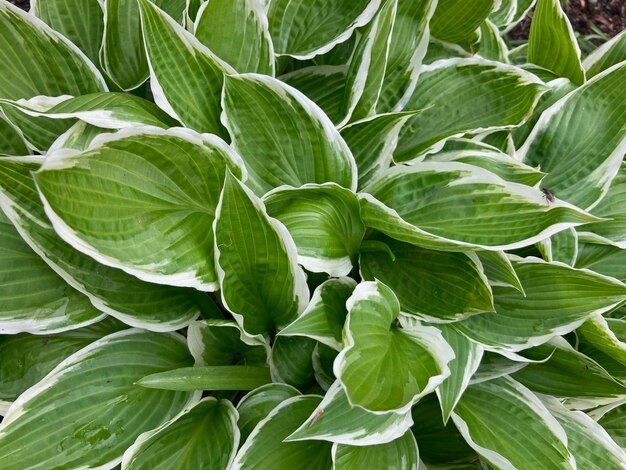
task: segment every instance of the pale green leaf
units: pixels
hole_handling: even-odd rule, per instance
[[[556,400],[551,400],[547,403],[547,407],[565,431],[568,439],[568,448],[575,458],[578,469],[593,470],[621,470],[626,469],[626,453],[616,444],[603,427],[583,412],[577,411],[569,411]]]
[[[114,134],[98,136],[84,153],[60,151],[48,156],[35,177],[46,211],[59,235],[77,249],[104,264],[121,269],[146,281],[169,285],[193,287],[205,291],[217,290],[217,280],[213,259],[213,234],[211,230],[223,180],[227,170],[240,171],[238,157],[225,143],[215,136],[198,134],[188,129],[128,128]],[[106,200],[100,196],[107,193]]]
[[[411,432],[407,432],[401,437],[389,443],[369,446],[351,446],[340,444],[335,444],[332,450],[333,466],[333,470],[358,470],[366,468],[375,468],[393,470],[417,470],[419,463],[418,447],[415,438]]]
[[[362,189],[380,177],[391,166],[393,153],[397,145],[399,132],[409,118],[418,112],[400,112],[396,113],[380,114],[351,124],[342,128],[340,132],[350,149],[356,162],[358,173],[358,188]]]
[[[476,133],[484,131],[505,129],[517,126],[529,116],[545,86],[533,75],[519,68],[479,58],[470,59],[450,59],[438,61],[423,68],[416,88],[405,106],[405,110],[424,110],[410,119],[401,131],[399,144],[394,155],[395,160],[402,162],[411,160],[428,151],[438,150],[445,139],[461,136],[469,132]]]
[[[480,25],[481,36],[478,50],[478,54],[486,59],[494,60],[504,63],[508,63],[508,49],[505,41],[501,36],[497,26],[487,19]]]
[[[155,102],[164,110],[186,126],[201,132],[208,132],[221,136],[227,135],[220,121],[221,106],[220,102],[225,73],[232,73],[232,68],[222,61],[196,38],[173,20],[172,17],[148,0],[139,0],[141,15],[141,25],[144,33],[151,79],[150,83]]]
[[[78,2],[70,0],[32,0],[30,13],[39,18],[53,29],[62,34],[80,48],[93,63],[98,63],[104,28],[104,20],[102,6],[100,0],[86,0]]]
[[[122,329],[124,325],[109,316],[103,320],[88,326],[56,334],[43,336],[24,333],[13,335],[0,336],[0,375],[2,379],[0,383],[0,400],[14,400],[26,390],[41,380],[62,361],[75,352],[106,335]]]
[[[578,234],[575,229],[571,228],[558,233],[557,233],[550,237],[549,241],[550,245],[550,257],[547,261],[558,261],[573,266],[576,264],[576,260],[578,253]]]
[[[572,27],[563,9],[559,0],[538,0],[532,19],[529,36],[528,61],[552,71],[558,75],[569,79],[576,85],[581,85],[585,80],[585,75],[580,58],[581,53]]]
[[[270,75],[274,75],[274,53],[272,40],[269,34],[267,16],[261,0],[212,0],[202,5],[195,22],[195,36],[216,55],[228,63],[239,73],[254,72]]]
[[[244,331],[251,335],[262,334],[274,335],[278,329],[292,321],[308,305],[309,295],[303,270],[297,265],[295,245],[284,225],[268,216],[263,203],[254,194],[232,175],[228,173],[221,197],[214,226],[215,234],[215,257],[223,304],[233,315]]]
[[[345,389],[350,403],[374,412],[395,411],[399,413],[406,411],[421,397],[433,391],[451,373],[447,365],[454,357],[453,351],[436,328],[422,325],[407,318],[399,317],[400,305],[392,290],[379,281],[360,283],[347,303],[348,315],[344,332],[344,348],[336,359],[334,365],[335,374]]]
[[[104,32],[100,54],[100,61],[107,74],[120,89],[129,90],[136,88],[146,81],[149,75],[149,69],[140,18],[140,10],[137,0],[102,0],[105,15]],[[184,10],[186,6],[185,0],[154,0],[155,4],[162,8],[178,22],[182,22]]]
[[[193,406],[189,406],[177,416],[155,430],[142,434],[124,454],[122,462],[122,470],[165,470],[174,468],[197,469],[227,469],[234,458],[239,442],[239,432],[236,425],[238,414],[230,401],[208,397]]]
[[[376,241],[386,244],[393,258],[385,251],[369,251],[360,253],[360,272],[363,279],[369,281],[378,280],[390,287],[398,298],[402,311],[412,314],[429,321],[441,322],[456,321],[477,313],[493,310],[493,298],[489,284],[483,272],[481,264],[475,255],[462,253],[434,251],[421,248],[386,237],[379,236]]]
[[[349,39],[355,28],[365,25],[371,20],[381,3],[381,0],[347,0],[339,2],[300,0],[272,0],[268,7],[269,27],[273,40],[276,55],[288,55],[301,60],[306,59],[328,52],[336,45]]]
[[[241,432],[241,441],[244,442],[259,422],[263,419],[275,408],[284,401],[290,398],[300,395],[298,390],[286,384],[272,383],[259,387],[245,395],[238,403],[237,408],[239,416],[237,424]]]
[[[609,318],[605,318],[601,315],[597,314],[588,319],[577,331],[580,335],[583,343],[590,344],[595,348],[621,364],[626,365],[626,321],[621,319]]]
[[[361,120],[376,114],[376,107],[385,76],[390,45],[399,0],[385,0],[378,12],[362,32],[353,55],[351,59],[346,81],[345,91],[342,108],[344,118],[340,126],[348,122]]]
[[[284,224],[294,241],[298,254],[298,261],[306,270],[314,272],[325,272],[334,277],[345,276],[351,272],[356,261],[365,229],[360,217],[359,201],[354,193],[333,183],[327,183],[322,185],[307,184],[298,188],[280,187],[267,193],[263,198],[268,214]]]
[[[517,351],[542,344],[554,337],[574,330],[594,314],[610,311],[626,299],[626,286],[617,280],[583,269],[575,269],[561,263],[547,263],[535,258],[528,258],[512,263],[524,289],[525,295],[514,289],[503,287],[494,287],[495,313],[489,312],[474,316],[455,324],[455,327],[472,339],[488,347],[510,351]]]
[[[62,362],[40,382],[21,395],[12,405],[0,426],[0,457],[5,468],[34,469],[97,467],[112,468],[120,462],[123,453],[140,434],[164,423],[198,397],[194,394],[145,389],[133,383],[144,375],[190,364],[191,360],[182,337],[174,334],[158,334],[135,329],[129,329],[107,336],[80,350]]]
[[[260,365],[265,364],[267,358],[266,343],[258,337],[252,337],[243,332],[237,323],[229,320],[216,320],[193,321],[188,325],[187,336],[188,347],[198,366],[245,365]]]
[[[589,79],[611,67],[616,64],[626,60],[626,31],[623,31],[600,46],[584,60],[583,65],[586,71],[586,76]]]
[[[603,428],[604,428],[609,435],[619,446],[622,450],[626,450],[626,404],[617,402],[617,406],[613,407],[598,420],[598,424]]]
[[[356,189],[357,171],[355,161],[347,145],[330,120],[318,106],[297,90],[274,78],[255,74],[226,76],[223,96],[224,122],[233,141],[233,146],[243,158],[250,175],[249,185],[259,196],[278,186],[287,185],[298,187],[307,183],[318,183],[333,182],[352,190]]]
[[[79,150],[80,151],[87,149],[95,137],[101,134],[112,133],[116,130],[95,127],[82,121],[78,121],[65,132],[56,139],[50,147],[48,151],[51,153],[62,148]]]
[[[613,401],[626,396],[626,386],[615,379],[595,361],[574,349],[563,338],[555,338],[546,344],[522,352],[522,356],[535,360],[539,358],[540,362],[530,363],[525,367],[510,376],[536,393],[572,399],[601,399],[605,401]],[[545,356],[549,356],[547,361],[540,360]]]
[[[72,287],[88,297],[92,304],[99,310],[115,317],[128,324],[156,331],[169,331],[181,328],[201,312],[206,312],[210,301],[195,290],[162,286],[142,281],[122,271],[98,263],[90,257],[75,250],[57,235],[46,216],[31,174],[40,167],[36,156],[18,159],[0,159],[0,207],[7,215],[25,241],[46,263]]]
[[[263,366],[228,365],[230,366],[209,366],[185,367],[158,373],[147,375],[136,381],[137,385],[148,388],[180,391],[221,390],[252,390],[271,381],[269,369]]]
[[[390,169],[376,182],[365,188],[366,194],[360,194],[361,216],[366,226],[376,229],[394,238],[429,249],[452,251],[488,250],[497,251],[519,248],[530,245],[562,230],[596,220],[593,216],[559,199],[549,203],[540,189],[506,181],[491,172],[475,166],[456,162],[424,162],[411,166],[400,166]]]
[[[618,172],[626,149],[626,87],[621,86],[626,79],[626,63],[621,63],[601,73],[558,101],[543,113],[523,146],[518,153],[518,158],[533,166],[539,166],[548,174],[541,184],[558,197],[586,209],[593,208],[606,193],[612,181]]]
[[[342,333],[347,313],[346,302],[356,286],[356,282],[352,278],[344,277],[336,279],[329,279],[316,288],[306,309],[295,320],[280,331],[279,336],[302,336],[314,339],[338,351],[341,351]]]
[[[471,40],[476,29],[479,28],[492,11],[497,4],[497,0],[439,0],[430,24],[432,33],[436,37],[441,40],[453,43],[463,43]]]
[[[456,357],[448,364],[451,374],[444,382],[437,387],[436,392],[440,402],[444,422],[447,422],[452,412],[469,384],[472,377],[477,370],[481,362],[483,355],[483,348],[479,345],[471,341],[450,326],[446,325],[437,325],[446,341],[451,347]]]
[[[352,406],[341,384],[337,381],[330,387],[322,401],[306,420],[286,440],[291,441],[324,440],[347,445],[366,446],[387,443],[400,437],[409,429],[413,422],[410,411],[399,413],[394,412],[382,413],[372,413],[359,406]]]
[[[504,30],[514,21],[518,8],[518,0],[502,0],[498,7],[497,3],[494,10],[490,14],[488,19],[498,28]]]
[[[427,50],[430,35],[429,22],[435,10],[437,0],[399,0],[389,48],[384,79],[378,100],[377,109],[378,113],[386,113],[403,109],[407,101],[413,92],[418,79],[421,65]]]
[[[90,60],[73,43],[38,19],[3,0],[0,4],[0,97],[14,100],[42,95],[51,96],[70,95],[74,96],[107,90],[103,77]]]
[[[291,470],[295,468],[306,470],[327,470],[331,468],[331,444],[326,442],[284,442],[285,438],[290,434],[307,418],[320,402],[319,396],[299,396],[287,399],[271,411],[264,419],[259,422],[240,449],[231,468],[235,470],[266,468],[276,470]]]
[[[90,324],[103,319],[105,315],[91,304],[88,298],[71,287],[48,266],[24,241],[11,222],[0,209],[0,238],[2,242],[0,249],[0,328],[0,334],[14,334],[25,332],[42,334],[58,332]],[[3,374],[2,382],[6,381]]]
[[[524,387],[510,378],[504,377],[469,386],[452,414],[452,419],[468,443],[486,460],[497,468],[511,470],[534,470],[541,468],[576,470],[576,462],[567,447],[567,437],[564,430],[537,397]]]
[[[503,251],[479,251],[477,255],[483,267],[486,276],[491,286],[496,286],[511,287],[523,293],[524,293],[520,280],[516,273],[508,256]]]

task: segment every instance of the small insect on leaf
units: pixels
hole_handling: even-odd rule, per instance
[[[316,423],[322,415],[324,413],[324,409],[322,408],[316,411],[316,412],[308,426],[309,428],[316,424]]]
[[[547,188],[541,188],[542,191],[546,200],[550,203],[552,203],[556,201],[555,197],[551,191]]]

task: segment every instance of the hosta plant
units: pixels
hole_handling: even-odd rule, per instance
[[[28,14],[0,0],[0,415],[0,466],[3,470],[108,469],[402,470],[423,469],[617,470],[626,468],[626,165],[626,32],[583,59],[559,0],[36,0]],[[507,34],[534,7],[529,42],[512,49]]]

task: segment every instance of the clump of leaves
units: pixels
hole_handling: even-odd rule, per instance
[[[536,2],[528,0],[330,0],[316,3],[309,0],[37,0],[29,15],[0,0],[0,389],[0,467],[7,470],[91,468],[156,469],[593,469],[626,469],[626,324],[623,307],[626,295],[626,32],[602,46],[584,61],[558,0],[538,0],[528,44],[509,51],[503,38]]]

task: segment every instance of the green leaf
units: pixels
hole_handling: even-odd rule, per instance
[[[93,63],[98,63],[104,28],[104,22],[102,6],[98,0],[91,0],[76,2],[69,0],[32,0],[30,13],[39,18],[53,29],[62,34],[80,48]]]
[[[27,113],[26,110],[32,110],[37,109],[42,113],[59,103],[69,98],[68,96],[56,98],[38,96],[26,101],[22,100],[17,101],[5,100],[0,99],[0,109],[15,129],[17,129],[29,148],[43,154],[47,153],[54,142],[74,124],[75,120],[71,119],[52,119],[45,117],[33,116],[31,112]]]
[[[378,230],[394,238],[429,249],[452,251],[488,250],[497,251],[519,248],[530,245],[562,230],[596,220],[593,216],[563,201],[548,202],[540,189],[505,181],[494,174],[476,166],[454,162],[424,162],[413,166],[398,166],[387,171],[383,177],[365,189],[368,194],[360,194],[362,220],[367,226]]]
[[[613,180],[606,194],[592,210],[593,214],[606,220],[590,224],[582,229],[581,234],[588,240],[592,240],[598,243],[610,244],[621,249],[626,249],[626,165],[622,161],[617,174]]]
[[[240,449],[231,468],[235,470],[266,468],[281,470],[287,470],[296,468],[304,470],[326,470],[331,468],[331,444],[326,442],[284,442],[283,440],[297,428],[316,407],[320,400],[319,396],[299,396],[287,399],[271,411],[263,420],[259,422]]]
[[[503,349],[507,351],[517,351],[542,344],[558,335],[562,335],[574,330],[594,314],[610,311],[626,299],[626,286],[620,282],[585,269],[575,269],[561,263],[547,263],[535,258],[527,258],[513,263],[526,295],[511,288],[493,287],[495,308],[495,313],[488,312],[471,317],[455,324],[456,328],[472,339],[490,348]]]
[[[378,100],[377,109],[378,113],[386,113],[403,109],[414,90],[418,79],[421,65],[427,49],[430,35],[429,22],[435,10],[437,0],[399,0],[394,24],[390,42],[384,79]]]
[[[504,180],[530,186],[534,186],[544,178],[545,174],[537,169],[522,163],[503,152],[493,148],[484,147],[480,149],[451,149],[449,150],[445,148],[440,152],[426,156],[426,161],[451,162],[459,162],[483,168],[499,176]]]
[[[480,25],[481,36],[478,54],[486,59],[498,61],[504,63],[508,63],[508,49],[505,41],[501,36],[497,26],[487,19]]]
[[[52,29],[40,20],[3,0],[0,4],[0,66],[0,98],[16,100],[24,98],[28,99],[38,95],[55,96],[67,95],[76,96],[83,94],[104,91],[107,87],[101,74],[86,56],[72,43],[62,35]]]
[[[0,114],[0,156],[5,155],[9,155],[13,156],[20,155],[26,155],[30,153],[22,136],[18,129],[16,128]]]
[[[351,0],[340,2],[311,2],[307,0],[271,0],[268,10],[269,27],[273,40],[276,55],[288,55],[300,60],[304,60],[329,51],[336,45],[347,40],[356,28],[367,24],[372,18],[380,6],[381,0]]]
[[[285,400],[301,395],[298,390],[286,384],[272,383],[259,387],[245,395],[238,403],[237,408],[239,416],[237,424],[241,433],[241,442],[245,442],[250,434],[259,422],[263,419],[275,408]]]
[[[621,63],[596,76],[554,104],[543,113],[523,146],[518,153],[518,158],[533,166],[540,165],[542,170],[548,174],[541,184],[548,189],[557,197],[586,209],[593,208],[606,193],[619,170],[626,148],[626,88],[621,86],[626,78],[626,63]],[[589,126],[589,122],[602,124]],[[582,153],[586,158],[579,158]]]
[[[142,281],[120,270],[99,264],[90,257],[75,250],[57,235],[46,216],[31,173],[39,168],[40,157],[27,157],[19,159],[0,159],[0,207],[9,217],[23,239],[46,263],[72,287],[88,297],[92,304],[99,310],[113,316],[130,325],[157,331],[168,331],[180,329],[201,313],[207,310],[206,306],[209,301],[194,290],[162,286]]]
[[[232,68],[222,61],[197,39],[178,24],[171,17],[148,0],[139,0],[141,15],[141,24],[145,40],[151,78],[150,83],[155,102],[166,112],[186,126],[201,132],[208,132],[224,137],[226,133],[220,121],[221,108],[220,103],[222,89],[224,82],[224,73],[232,73]]]
[[[291,441],[299,441],[322,440],[348,445],[365,446],[387,443],[399,438],[409,429],[413,422],[410,411],[399,413],[395,412],[379,413],[370,412],[359,406],[352,406],[341,384],[337,381],[330,387],[322,401],[310,415],[286,440]]]
[[[578,253],[578,232],[573,228],[555,234],[545,241],[550,244],[550,251],[548,261],[558,261],[573,266],[576,264],[576,260]]]
[[[436,328],[422,325],[408,318],[399,317],[400,305],[393,291],[379,281],[360,283],[347,303],[348,315],[344,333],[344,348],[335,361],[334,368],[335,374],[345,388],[350,403],[375,412],[395,411],[399,413],[406,411],[421,397],[433,391],[450,373],[447,365],[454,357],[454,353]]]
[[[595,348],[621,364],[626,365],[626,321],[621,319],[609,318],[604,318],[601,314],[596,314],[588,319],[576,332],[580,334],[583,345],[586,343],[591,345]]]
[[[523,356],[532,359],[541,359],[549,354],[549,360],[531,363],[519,371],[510,376],[535,392],[543,394],[572,399],[601,399],[611,401],[626,396],[626,386],[615,379],[596,362],[574,349],[563,338],[555,338],[544,345],[522,352]]]
[[[127,127],[154,126],[164,128],[176,126],[176,121],[151,102],[127,93],[106,92],[108,93],[95,93],[67,99],[45,110],[39,110],[16,102],[12,105],[29,116],[64,120],[73,119],[79,119],[96,127],[111,129],[119,129]]]
[[[213,234],[210,229],[213,222],[224,175],[229,170],[238,171],[238,157],[225,143],[215,136],[197,134],[191,130],[176,128],[165,131],[157,128],[123,129],[116,134],[99,136],[85,152],[58,152],[48,156],[35,178],[48,215],[60,236],[74,247],[104,264],[121,269],[146,281],[177,286],[186,286],[208,291],[217,290],[217,280],[213,260]],[[100,196],[107,193],[106,201]]]
[[[249,185],[259,196],[280,185],[301,186],[307,183],[318,183],[333,182],[355,191],[357,181],[356,164],[348,146],[334,126],[321,109],[297,90],[274,78],[253,74],[226,76],[223,95],[224,121],[232,139],[234,147],[243,158],[250,175]]]
[[[580,58],[581,53],[572,27],[563,9],[559,0],[538,0],[533,16],[529,36],[528,61],[550,70],[560,76],[568,78],[576,85],[582,85],[585,80],[585,75]]]
[[[583,65],[586,71],[587,78],[590,79],[596,75],[606,70],[616,64],[626,60],[626,30],[622,32],[603,44],[594,51],[584,60]]]
[[[617,470],[624,469],[626,465],[626,453],[616,444],[603,427],[583,412],[568,410],[556,400],[548,400],[547,407],[565,431],[568,439],[568,448],[576,460],[577,468],[589,470]]]
[[[267,356],[266,345],[264,341],[258,337],[252,337],[244,333],[236,322],[216,319],[190,322],[187,333],[188,347],[198,366],[247,365],[261,365],[266,363]]]
[[[344,118],[341,124],[366,118],[376,114],[376,108],[385,75],[392,32],[396,16],[398,0],[386,0],[372,20],[362,32],[353,55],[350,61],[342,107]]]
[[[333,466],[333,470],[359,470],[365,468],[396,469],[417,469],[419,464],[418,448],[415,438],[411,432],[407,432],[401,437],[389,443],[369,446],[351,446],[339,444],[335,444],[332,450]]]
[[[470,382],[470,380],[480,365],[483,355],[483,348],[479,345],[471,341],[451,327],[446,325],[437,325],[438,329],[440,329],[444,338],[454,351],[455,357],[448,365],[451,373],[449,377],[442,382],[437,388],[436,392],[440,402],[444,422],[447,422],[451,414]]]
[[[511,128],[518,125],[528,118],[545,87],[535,76],[519,68],[478,58],[466,59],[456,58],[438,61],[431,65],[423,67],[417,86],[405,106],[405,110],[424,110],[407,122],[400,134],[400,140],[394,156],[395,160],[399,162],[409,161],[424,153],[438,149],[443,141],[448,138],[461,136],[469,132],[474,133]]]
[[[7,468],[60,468],[96,467],[111,468],[121,461],[122,454],[140,434],[164,423],[198,397],[191,394],[147,389],[135,386],[134,382],[144,375],[190,364],[191,360],[182,337],[174,334],[159,334],[133,329],[129,329],[107,336],[78,351],[60,364],[40,382],[20,396],[12,405],[0,426],[0,457]]]
[[[0,383],[0,400],[6,400],[13,401],[26,390],[41,380],[62,361],[72,354],[96,340],[110,333],[123,329],[124,325],[109,317],[101,321],[85,327],[51,335],[42,336],[23,333],[14,335],[0,336],[0,375],[3,379]]]
[[[270,382],[270,373],[268,367],[237,365],[233,366],[213,366],[185,367],[158,373],[147,375],[136,381],[137,385],[148,388],[180,391],[219,390],[251,390]]]
[[[410,117],[417,114],[413,112],[381,114],[350,124],[339,131],[353,154],[358,170],[358,188],[362,189],[379,178],[391,165],[393,153],[397,145],[399,132]]]
[[[478,457],[474,451],[466,442],[457,429],[454,423],[450,421],[444,423],[442,416],[440,405],[435,394],[431,394],[422,398],[411,410],[412,419],[415,423],[411,428],[420,449],[420,459],[429,464],[442,464],[445,468],[451,462],[461,462],[474,460]],[[456,466],[449,468],[457,470]]]
[[[254,72],[269,75],[274,75],[274,50],[268,27],[268,20],[261,0],[212,0],[203,4],[198,13],[195,25],[195,37],[219,57],[228,63],[239,73]]]
[[[347,73],[347,65],[328,65],[312,66],[299,69],[281,76],[280,80],[298,90],[320,107],[323,111],[333,123],[338,123],[343,117],[341,114],[341,104],[343,99]]]
[[[477,28],[482,24],[496,6],[498,2],[495,0],[439,0],[430,24],[433,36],[441,40],[453,43],[461,43],[471,40],[472,36]]]
[[[497,468],[532,470],[539,468],[562,469],[575,470],[576,466],[574,458],[569,452],[567,446],[567,437],[563,429],[535,395],[517,382],[507,377],[503,377],[468,387],[451,416],[464,438],[482,457]]]
[[[0,238],[2,242],[0,249],[0,324],[0,334],[16,334],[21,332],[38,333],[54,333],[76,328],[96,322],[104,318],[104,314],[92,305],[87,297],[72,288],[47,265],[25,242],[7,217],[0,210]]]
[[[477,255],[483,267],[486,276],[491,286],[511,287],[518,290],[523,294],[523,288],[520,280],[516,273],[508,256],[503,251],[480,251]]]
[[[278,329],[292,321],[308,305],[309,295],[304,273],[296,261],[296,248],[284,225],[267,215],[264,205],[257,197],[231,174],[227,174],[214,225],[216,262],[223,304],[233,315],[244,331],[251,335],[262,334],[274,335]]]
[[[154,430],[143,434],[136,441],[124,454],[122,466],[125,470],[154,469],[164,470],[176,467],[192,469],[215,468],[215,469],[228,468],[234,458],[239,442],[239,432],[236,425],[238,414],[230,401],[208,397],[193,406],[188,407],[176,417]]]
[[[493,298],[490,287],[482,269],[480,262],[475,255],[462,253],[433,251],[421,248],[386,237],[379,236],[376,240],[387,245],[395,259],[391,258],[388,253],[381,251],[362,252],[360,259],[360,272],[363,279],[369,281],[378,280],[391,288],[399,300],[403,312],[412,314],[429,321],[440,322],[457,321],[477,313],[493,310]]]
[[[69,149],[73,149],[81,151],[87,149],[95,137],[101,134],[113,133],[115,130],[99,128],[82,121],[78,121],[63,134],[57,138],[48,150],[51,153],[62,148]]]
[[[341,351],[342,334],[345,321],[347,315],[346,302],[356,286],[356,282],[352,278],[345,277],[336,279],[329,279],[316,288],[307,307],[295,320],[280,331],[278,336],[302,336],[314,339],[338,351]]]
[[[301,390],[305,391],[316,385],[315,376],[312,359],[316,341],[306,337],[295,337],[277,336],[272,347],[269,363],[271,375],[274,382],[285,383]]]
[[[365,229],[360,217],[359,201],[354,193],[333,183],[327,183],[322,185],[307,184],[298,188],[280,187],[267,193],[263,198],[268,214],[284,224],[294,241],[298,254],[298,261],[306,270],[314,272],[325,272],[334,277],[345,276],[351,272],[356,261]]]
[[[609,405],[611,409],[600,417],[597,421],[600,426],[605,429],[609,435],[617,444],[622,450],[626,449],[626,428],[625,424],[626,420],[626,406],[622,400],[613,405]]]
[[[507,30],[510,24],[514,21],[518,7],[518,0],[501,0],[499,7],[497,4],[496,6],[489,16],[488,20],[494,24],[499,29]]]
[[[100,61],[107,74],[117,86],[124,90],[132,90],[145,82],[149,75],[149,68],[144,45],[144,34],[141,27],[140,16],[140,10],[137,0],[103,0],[105,20],[103,43],[100,52]],[[184,10],[186,6],[185,0],[155,0],[156,5],[162,8],[178,22],[182,22]]]

